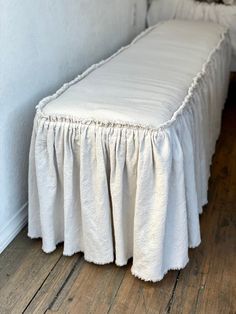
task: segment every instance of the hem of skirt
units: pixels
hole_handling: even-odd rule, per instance
[[[116,266],[121,267],[126,266],[131,258],[134,256],[130,256],[124,263],[117,263],[114,259],[114,257],[102,260],[97,260],[93,258],[89,257],[85,255],[83,250],[80,249],[69,252],[63,251],[63,256],[65,256],[69,257],[80,253],[84,254],[84,260],[87,262],[102,266],[105,265],[114,263]],[[139,279],[144,281],[147,282],[153,282],[153,283],[161,281],[168,272],[173,270],[180,270],[185,268],[189,261],[188,257],[185,262],[179,265],[175,265],[169,267],[163,271],[163,275],[154,279],[151,278],[151,276],[147,276],[143,275],[132,266],[131,271],[132,275]],[[53,252],[57,249],[57,245],[64,242],[65,241],[58,241],[55,246],[49,249],[44,249],[46,248],[42,247],[42,251],[47,254],[49,254]],[[42,239],[42,236],[37,235],[33,235],[28,233],[28,237],[31,239]],[[193,249],[198,247],[201,243],[201,239],[197,244],[191,245],[188,246],[189,249]]]
[[[148,276],[142,275],[136,270],[132,267],[131,270],[132,275],[141,280],[147,282],[151,282],[155,283],[161,281],[169,271],[179,271],[186,267],[189,261],[189,257],[183,264],[179,265],[171,266],[166,269],[163,273],[162,276],[158,277],[154,279],[151,278],[151,276]]]
[[[154,279],[150,278],[152,277],[150,276],[141,275],[140,272],[134,269],[132,265],[131,271],[132,275],[141,280],[147,282],[151,282],[155,283],[161,281],[169,271],[179,271],[185,268],[189,262],[189,258],[187,258],[182,264],[178,265],[176,265],[168,267],[163,271],[162,276],[158,277]],[[201,243],[201,241],[195,245],[193,245],[189,246],[189,249],[193,249],[198,247]]]

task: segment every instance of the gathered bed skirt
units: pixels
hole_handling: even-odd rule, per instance
[[[183,100],[168,120],[158,126],[117,119],[103,120],[95,117],[89,118],[55,112],[47,113],[47,105],[64,95],[70,88],[118,57],[130,49],[134,49],[137,43],[160,28],[162,33],[169,23],[165,23],[148,30],[139,36],[130,46],[123,48],[111,58],[93,66],[73,81],[64,85],[56,94],[45,99],[39,104],[35,118],[30,153],[29,178],[29,226],[28,235],[32,238],[42,238],[44,251],[49,253],[56,249],[57,243],[64,242],[64,255],[71,255],[77,252],[84,252],[85,260],[98,264],[104,264],[114,262],[119,266],[126,265],[129,258],[133,257],[132,273],[143,280],[160,281],[168,270],[184,268],[188,261],[188,248],[198,246],[201,240],[200,236],[199,215],[202,211],[202,206],[207,203],[207,194],[211,160],[220,130],[222,109],[227,95],[231,53],[229,37],[225,30],[220,33],[219,40],[202,64],[201,70],[193,77]]]

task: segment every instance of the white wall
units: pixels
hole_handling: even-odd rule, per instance
[[[41,98],[52,93],[65,82],[70,80],[94,62],[110,55],[122,45],[129,43],[136,34],[145,28],[146,0],[9,0],[0,0],[0,252],[11,241],[27,220],[27,174],[29,145],[35,106]]]

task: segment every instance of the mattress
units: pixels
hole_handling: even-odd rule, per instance
[[[86,260],[98,264],[114,262],[119,266],[125,265],[129,259],[133,257],[132,274],[144,280],[159,281],[169,269],[181,269],[188,263],[188,248],[199,246],[200,240],[199,215],[202,211],[202,206],[207,203],[207,190],[211,159],[220,130],[221,114],[227,92],[230,67],[231,49],[229,37],[226,28],[216,24],[180,21],[163,22],[151,28],[140,35],[128,46],[121,49],[111,57],[91,67],[72,81],[66,84],[53,95],[42,100],[37,107],[32,138],[29,163],[29,238],[42,238],[44,251],[48,253],[56,249],[57,243],[64,242],[64,255],[71,255],[82,251]]]

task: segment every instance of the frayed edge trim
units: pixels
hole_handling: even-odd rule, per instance
[[[169,268],[164,271],[162,276],[157,278],[158,279],[150,279],[150,277],[143,276],[138,273],[138,271],[133,269],[133,266],[131,269],[131,273],[137,278],[143,281],[147,282],[151,282],[155,283],[161,281],[169,271],[175,271],[180,270],[184,268],[185,268],[189,261],[189,257],[184,264],[183,262],[183,265],[177,265]]]
[[[63,256],[65,256],[69,257],[80,253],[84,254],[83,259],[87,262],[97,265],[103,266],[105,265],[114,263],[117,267],[122,267],[128,264],[129,260],[134,257],[133,256],[129,257],[126,262],[122,263],[117,263],[114,259],[114,258],[101,261],[102,260],[94,260],[94,259],[87,256],[86,256],[82,250],[76,250],[72,253],[68,253],[63,251]],[[163,276],[156,279],[152,279],[143,275],[141,275],[137,270],[136,271],[132,265],[131,269],[131,273],[137,278],[146,282],[154,282],[154,283],[162,280],[169,271],[173,270],[180,270],[184,268],[185,268],[189,261],[189,257],[185,263],[168,268],[163,272]],[[63,241],[59,241],[55,246],[53,249],[46,250],[46,249],[42,247],[43,252],[47,254],[54,252],[57,248],[56,246],[61,243],[63,243]],[[201,241],[195,245],[189,245],[188,247],[189,249],[193,249],[197,247],[201,244]],[[29,239],[42,239],[42,237],[40,236],[33,236],[28,234]]]
[[[164,271],[162,276],[156,279],[150,279],[150,277],[146,276],[140,275],[140,273],[132,267],[131,269],[131,273],[137,278],[143,281],[147,282],[151,282],[155,283],[161,281],[169,271],[177,271],[181,270],[185,268],[189,262],[190,261],[188,257],[187,260],[182,265],[178,265],[171,267],[168,268]],[[197,248],[201,243],[201,241],[195,245],[191,245],[187,248],[192,249]]]

